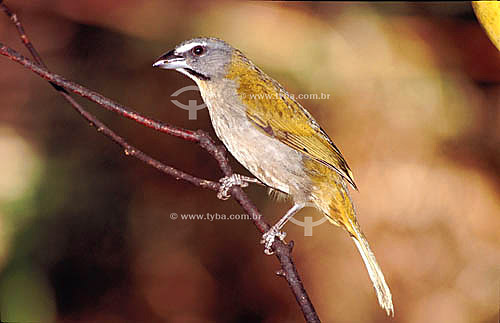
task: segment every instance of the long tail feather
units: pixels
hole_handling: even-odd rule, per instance
[[[352,238],[362,257],[377,295],[380,306],[386,311],[388,316],[394,316],[394,310],[392,300],[392,296],[383,274],[379,266],[373,253],[370,248],[367,240],[356,224],[351,227],[355,230],[355,234]]]

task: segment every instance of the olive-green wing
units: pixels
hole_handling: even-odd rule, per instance
[[[225,77],[238,83],[237,92],[245,107],[247,116],[252,122],[266,134],[275,138],[292,148],[302,153],[316,161],[329,167],[342,176],[355,188],[352,172],[338,149],[309,113],[295,101],[285,89],[253,64],[241,52],[234,50],[232,61]]]
[[[357,190],[352,173],[348,165],[338,149],[325,132],[317,123],[308,112],[289,96],[289,94],[279,87],[284,93],[278,98],[271,100],[254,98],[248,107],[247,112],[247,117],[253,122],[264,132],[268,135],[274,137],[292,148],[325,165],[333,169],[342,176]],[[275,104],[275,109],[265,108]]]

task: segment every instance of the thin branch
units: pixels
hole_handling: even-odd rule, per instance
[[[49,83],[72,105],[75,110],[100,132],[101,132],[123,148],[126,154],[135,157],[140,160],[159,170],[172,176],[178,179],[182,179],[189,182],[198,187],[207,188],[218,191],[220,187],[219,183],[198,178],[169,166],[166,165],[154,159],[138,149],[129,144],[121,137],[83,108],[79,103],[74,100],[64,88],[52,82]],[[0,1],[0,7],[11,20],[16,27],[21,40],[32,56],[36,64],[46,69],[46,66],[38,52],[29,39],[21,23],[16,14],[11,11],[5,4]]]
[[[154,159],[131,145],[77,103],[66,90],[71,91],[94,102],[107,109],[155,130],[189,141],[196,142],[215,159],[225,176],[231,176],[233,172],[226,155],[226,149],[222,146],[217,146],[208,134],[200,130],[195,132],[170,125],[145,117],[136,112],[78,84],[72,82],[59,75],[49,72],[37,51],[28,38],[21,23],[16,14],[12,13],[6,5],[0,0],[0,7],[15,25],[23,43],[30,52],[35,62],[31,61],[12,49],[0,43],[0,54],[5,56],[29,69],[50,82],[59,93],[72,105],[75,110],[101,132],[123,148],[126,154],[134,157],[175,178],[184,180],[198,187],[210,189],[216,191],[220,189],[220,183],[198,178],[160,162]],[[291,254],[293,242],[286,244],[277,239],[273,244],[272,248],[280,262],[282,268],[277,274],[284,277],[287,281],[300,307],[307,322],[320,322],[313,305],[309,298],[294,264]],[[239,186],[233,186],[230,192],[235,199],[251,217],[254,224],[261,233],[267,232],[270,227],[262,218],[260,213],[253,203]]]
[[[286,279],[302,311],[307,322],[320,322],[318,317],[303,285],[291,257],[291,248],[279,240],[277,240],[273,243],[272,248],[279,260]],[[185,180],[197,186],[204,187],[216,190],[217,183],[199,179],[169,166],[164,165],[153,159],[149,160],[145,154],[134,148],[126,148],[124,141],[96,119],[90,120],[88,112],[83,111],[78,111],[99,130],[126,149],[130,155],[140,159],[171,176]],[[0,54],[6,56],[12,60],[17,62],[39,75],[57,85],[65,88],[71,90],[78,88],[84,94],[83,96],[88,98],[92,97],[89,93],[93,92],[79,85],[66,80],[60,76],[53,74],[24,57],[12,49],[0,43]],[[186,138],[196,138],[190,141],[199,141],[200,146],[209,152],[217,161],[221,169],[227,177],[232,171],[228,164],[227,158],[224,157],[225,153],[221,151],[221,147],[213,144],[213,140],[201,131],[186,134]],[[231,188],[231,194],[251,217],[254,224],[261,233],[265,233],[270,227],[262,218],[260,213],[240,187],[236,186]],[[182,130],[180,130],[178,137],[183,138]],[[121,139],[116,140],[116,136]],[[113,102],[106,98],[104,99]]]

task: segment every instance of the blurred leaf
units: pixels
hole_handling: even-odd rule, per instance
[[[21,322],[55,322],[56,308],[52,290],[45,278],[43,274],[30,269],[29,265],[25,266],[21,266],[6,274],[3,278],[0,284],[0,311],[2,314],[2,320],[6,321]]]

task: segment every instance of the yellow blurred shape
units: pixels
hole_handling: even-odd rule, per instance
[[[472,1],[472,5],[476,16],[492,42],[499,51],[500,49],[500,3],[497,1]]]
[[[2,156],[0,160],[0,168],[2,175],[0,178],[0,201],[5,202],[19,199],[26,193],[33,183],[38,167],[38,158],[29,143],[15,132],[12,128],[0,125],[0,149]]]

